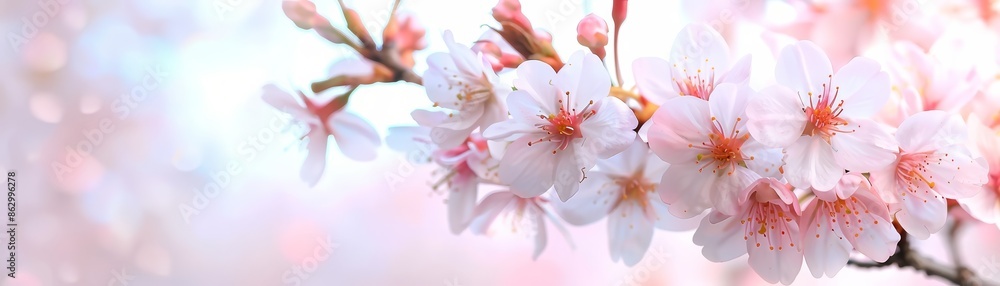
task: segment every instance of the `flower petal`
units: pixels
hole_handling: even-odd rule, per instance
[[[606,173],[598,172],[590,172],[586,180],[580,183],[580,191],[572,198],[564,202],[557,200],[553,200],[552,203],[560,217],[570,224],[577,225],[584,225],[592,223],[608,215],[620,196],[622,191],[620,186],[613,181]]]
[[[479,181],[473,177],[456,178],[449,187],[449,196],[447,200],[449,223],[449,228],[453,234],[460,234],[467,226],[473,217],[478,193],[477,188]]]
[[[590,103],[599,101],[608,98],[611,87],[611,80],[603,63],[596,55],[588,52],[581,51],[573,54],[565,65],[559,70],[555,80],[553,82],[559,90],[559,98],[566,98],[568,109],[580,111],[584,110]],[[539,94],[545,96],[545,94]]]
[[[354,160],[365,161],[376,159],[377,154],[377,149],[381,145],[379,136],[375,129],[368,122],[356,115],[345,112],[338,112],[331,116],[330,121],[332,132],[338,146],[345,156]]]
[[[556,73],[551,66],[541,61],[534,60],[530,60],[524,62],[517,67],[516,71],[517,77],[512,81],[517,90],[525,92],[531,96],[545,112],[544,114],[555,114],[558,110],[557,100],[559,99],[559,92],[557,88],[553,83],[556,78]]]
[[[639,124],[632,110],[623,102],[617,99],[608,97],[604,97],[598,101],[594,107],[597,112],[588,119],[581,123],[580,128],[584,138],[583,145],[587,150],[587,154],[596,154],[597,157],[604,158],[608,158],[623,151],[635,141],[636,134],[633,130]]]
[[[551,150],[555,150],[557,146],[553,143],[542,142],[528,146],[529,142],[538,140],[529,136],[516,140],[509,146],[500,163],[499,175],[501,180],[511,186],[511,191],[521,197],[530,198],[540,195],[554,185],[557,162],[556,158],[552,158]]]
[[[804,256],[808,267],[813,276],[817,278],[821,277],[825,274],[829,277],[835,276],[847,263],[850,257],[850,253],[853,248],[849,241],[845,239],[840,227],[831,223],[826,214],[832,211],[820,206],[825,202],[821,200],[813,200],[806,208],[800,221],[800,228],[802,232]]]
[[[662,177],[661,182],[656,189],[661,199],[670,206],[670,213],[679,218],[691,218],[700,214],[712,206],[709,195],[717,180],[714,180],[715,175],[710,172],[698,172],[699,166],[692,164],[673,164],[667,170]]]
[[[806,117],[800,102],[794,92],[786,88],[778,86],[772,86],[761,91],[759,95],[750,100],[746,109],[746,114],[748,118],[747,129],[756,141],[771,147],[785,147],[790,145],[801,136],[806,125]]]
[[[786,164],[784,171],[785,178],[794,186],[798,188],[806,189],[811,187],[820,190],[829,190],[836,186],[836,185],[844,173],[844,168],[839,166],[836,162],[833,149],[826,141],[817,136],[804,136],[786,149],[784,160]]]
[[[650,246],[653,234],[653,223],[644,215],[642,207],[632,202],[625,202],[615,209],[609,217],[608,223],[610,251],[613,258],[620,256],[627,266],[632,266],[636,265],[640,261]]]
[[[917,113],[909,117],[900,124],[895,136],[899,143],[899,147],[903,150],[909,153],[920,153],[929,151],[933,151],[958,144],[965,144],[969,136],[969,132],[964,121],[958,115],[938,110],[931,110]]]
[[[729,48],[725,40],[715,29],[708,25],[701,23],[692,23],[682,28],[675,38],[672,46],[670,61],[683,71],[689,75],[693,75],[697,70],[708,71],[714,70],[720,72],[727,71],[731,65],[729,53]]]
[[[708,135],[712,129],[710,124],[711,114],[708,102],[697,98],[684,96],[670,99],[656,111],[651,120],[655,124],[650,128],[648,136],[650,146],[654,153],[665,161],[672,164],[689,163],[696,161],[701,150],[690,146],[708,141]]]
[[[869,118],[883,108],[890,96],[890,86],[888,74],[881,71],[881,67],[876,61],[857,56],[840,69],[833,78],[832,82],[838,92],[836,98],[843,101],[841,117],[850,118]]]
[[[317,184],[323,173],[325,168],[327,158],[327,146],[329,134],[318,130],[312,130],[307,135],[307,154],[302,167],[300,170],[300,176],[310,187],[314,187]]]
[[[671,64],[667,61],[663,59],[654,57],[643,57],[636,59],[633,63],[633,72],[638,90],[641,95],[652,103],[657,105],[661,105],[667,100],[678,96],[678,92],[674,90],[672,80],[670,80],[671,70]]]
[[[782,49],[777,59],[777,65],[775,69],[775,77],[777,82],[799,93],[799,96],[805,96],[810,92],[818,95],[822,90],[822,85],[829,82],[833,74],[832,67],[829,59],[825,53],[814,43],[807,41],[800,41]]]
[[[877,123],[869,119],[859,119],[857,120],[848,120],[843,129],[848,129],[852,132],[838,133],[831,137],[831,143],[836,161],[839,166],[852,172],[864,173],[880,169],[896,161],[898,146],[894,138]]]
[[[697,245],[703,246],[702,253],[708,261],[719,262],[730,261],[747,253],[747,248],[742,233],[745,228],[736,217],[730,217],[721,213],[712,211],[701,222],[694,235],[693,242]],[[712,220],[719,221],[713,224]]]

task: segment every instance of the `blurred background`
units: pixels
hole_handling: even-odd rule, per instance
[[[429,188],[433,166],[413,164],[407,155],[381,147],[377,161],[354,162],[330,146],[326,172],[317,186],[310,188],[297,176],[305,154],[296,136],[282,127],[281,116],[259,98],[262,85],[273,83],[286,88],[308,89],[309,83],[327,78],[329,65],[351,51],[298,28],[282,14],[280,0],[129,1],[119,0],[31,0],[0,2],[0,28],[5,40],[0,54],[0,167],[18,172],[18,278],[0,278],[0,285],[706,285],[765,285],[746,265],[746,256],[727,263],[709,263],[691,241],[693,232],[657,232],[647,258],[631,269],[609,259],[605,222],[570,229],[575,249],[551,229],[548,246],[536,262],[530,258],[534,242],[518,234],[489,237],[449,233],[443,195]],[[629,19],[622,30],[622,65],[629,83],[631,60],[641,56],[667,57],[674,36],[686,22],[721,20],[734,52],[767,49],[760,41],[760,26],[738,24],[744,21],[766,21],[780,25],[801,20],[794,5],[786,2],[757,0],[669,1],[634,0],[630,2]],[[428,49],[416,53],[418,74],[426,69],[426,56],[445,49],[440,34],[450,28],[459,42],[472,43],[494,22],[489,13],[496,1],[403,0],[401,11],[415,16],[427,30]],[[388,127],[414,125],[408,112],[431,105],[421,87],[400,83],[361,87],[346,108],[370,121],[384,138]],[[554,46],[565,55],[577,50],[575,26],[581,17],[592,12],[610,20],[611,0],[523,1],[524,11],[536,26],[554,34]],[[963,228],[958,245],[965,263],[988,279],[1000,280],[1000,233],[996,226],[979,224]],[[796,284],[897,284],[944,285],[911,270],[846,268],[833,279],[813,279],[804,266]],[[375,33],[388,20],[391,0],[348,0]],[[917,247],[938,260],[949,262],[944,237],[934,236]],[[344,26],[336,0],[316,0],[318,9],[339,27]],[[902,24],[895,35],[941,33],[942,25]],[[943,11],[944,3],[919,3],[916,12]],[[836,28],[854,34],[849,25]],[[756,66],[769,60],[754,58]]]

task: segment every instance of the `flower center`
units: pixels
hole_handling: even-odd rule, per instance
[[[569,146],[572,141],[583,137],[580,124],[598,112],[591,108],[595,102],[591,101],[580,111],[574,108],[570,109],[563,100],[559,100],[559,110],[556,114],[542,115],[537,116],[548,121],[548,124],[536,124],[537,127],[546,132],[546,136],[536,141],[527,143],[530,146],[544,141],[557,143],[556,149],[551,152],[555,155],[558,151],[565,150]]]
[[[788,225],[794,219],[785,213],[785,209],[771,203],[752,203],[746,217],[740,221],[745,230],[744,240],[755,240],[756,247],[766,246],[771,250],[777,250],[781,251],[786,246],[791,247],[795,247]],[[789,241],[788,245],[784,245],[784,241]]]
[[[807,123],[802,135],[811,136],[821,136],[828,142],[837,133],[845,133],[854,132],[854,130],[848,130],[840,128],[848,125],[847,121],[838,117],[843,111],[844,100],[838,100],[839,92],[839,85],[831,89],[832,83],[832,76],[828,76],[830,81],[822,85],[823,89],[818,96],[808,91],[809,104],[802,103],[803,107],[802,111],[806,114],[807,119]]]
[[[912,192],[916,192],[926,186],[931,189],[934,189],[936,185],[933,175],[929,175],[927,167],[932,163],[942,162],[942,158],[935,159],[932,152],[924,152],[922,153],[914,153],[902,155],[897,168],[897,177],[907,183],[907,191]]]
[[[679,79],[674,78],[675,86],[681,96],[689,95],[697,97],[701,99],[708,100],[710,95],[714,89],[714,66],[707,73],[707,78],[702,78],[703,71],[699,68],[694,75],[687,74],[687,77]]]
[[[641,170],[631,177],[618,177],[613,179],[614,183],[618,185],[622,191],[619,200],[614,205],[614,209],[623,202],[628,201],[636,202],[645,212],[651,212],[652,210],[650,204],[649,194],[655,191],[656,184],[650,183],[649,181],[642,177],[642,172]]]
[[[713,133],[708,135],[709,141],[703,142],[699,145],[689,144],[688,148],[695,148],[702,149],[704,153],[699,153],[696,157],[695,163],[701,165],[698,171],[701,172],[708,168],[714,173],[725,172],[731,176],[737,165],[742,166],[746,166],[745,160],[753,160],[754,156],[745,157],[742,151],[742,146],[750,137],[750,133],[743,133],[735,126],[743,120],[738,116],[733,126],[729,130],[723,129],[722,124],[714,116],[710,118],[714,122]]]

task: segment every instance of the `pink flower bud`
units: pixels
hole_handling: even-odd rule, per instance
[[[500,0],[500,2],[493,8],[492,13],[495,19],[499,22],[511,22],[527,31],[533,30],[529,20],[527,18],[521,11],[521,3],[517,0]]]
[[[579,23],[577,29],[578,35],[577,39],[580,44],[590,49],[594,53],[603,59],[605,53],[604,49],[609,41],[608,35],[609,29],[605,20],[594,14],[590,14],[583,18]]]
[[[282,2],[282,9],[286,16],[296,24],[300,29],[312,29],[320,20],[324,20],[316,12],[316,8],[313,2],[306,0],[290,0]]]
[[[548,32],[540,30],[535,30],[533,33],[536,39],[544,42],[551,43],[553,38],[552,39],[552,35]]]

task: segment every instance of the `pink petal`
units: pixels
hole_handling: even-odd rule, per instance
[[[729,261],[747,253],[747,249],[744,238],[743,232],[745,228],[738,218],[730,217],[718,212],[711,212],[702,220],[693,237],[693,242],[697,245],[703,246],[702,253],[708,261],[719,262]],[[712,220],[719,221],[713,224]]]
[[[839,226],[832,225],[827,214],[828,209],[818,207],[822,200],[813,200],[806,208],[800,221],[800,228],[802,232],[804,257],[808,267],[813,276],[817,278],[821,277],[825,274],[829,277],[834,277],[847,263],[850,257],[850,253],[853,247],[845,238]]]
[[[512,192],[523,198],[530,198],[540,195],[553,186],[557,161],[550,152],[556,149],[555,143],[543,142],[529,146],[528,143],[538,139],[531,136],[518,139],[509,146],[500,163],[499,173],[501,181],[510,184]]]
[[[564,66],[560,69],[553,82],[559,90],[558,97],[565,97],[570,110],[574,109],[580,111],[584,110],[588,104],[608,98],[611,87],[611,80],[605,67],[600,58],[589,52],[580,51],[572,55]],[[545,94],[538,94],[542,96],[548,96]]]
[[[749,53],[741,58],[731,67],[729,71],[724,74],[716,80],[717,84],[728,83],[738,84],[742,84],[746,83],[749,79],[751,69],[751,65],[752,57]]]
[[[905,195],[900,194],[897,198],[900,202],[896,207],[903,209],[895,214],[896,219],[903,228],[911,235],[919,239],[927,239],[933,233],[935,233],[942,229],[946,222],[947,214],[947,205],[944,198],[936,194],[936,192],[926,192],[922,191],[910,192],[904,189]]]
[[[990,224],[996,224],[1000,219],[1000,199],[996,190],[990,187],[984,187],[985,189],[975,196],[964,199],[959,199],[958,201],[961,205],[969,214],[983,222]]]
[[[316,130],[308,132],[307,151],[307,155],[302,167],[300,170],[300,176],[310,187],[314,187],[318,182],[322,175],[325,168],[326,160],[327,142],[330,134]]]
[[[830,61],[826,54],[814,43],[807,41],[800,41],[782,49],[777,59],[777,65],[775,69],[775,79],[781,84],[790,88],[799,94],[799,96],[805,96],[810,92],[818,95],[822,90],[822,85],[828,83],[833,73]]]
[[[845,217],[838,220],[841,229],[857,250],[875,261],[884,262],[896,251],[896,245],[900,239],[900,235],[894,228],[885,203],[864,183],[861,188],[856,192],[852,198],[858,201],[853,207],[854,215]]]
[[[644,57],[636,59],[633,63],[633,71],[636,83],[640,94],[649,101],[654,104],[661,105],[667,100],[678,96],[678,92],[673,89],[673,81],[669,79],[671,72],[671,64],[664,59],[652,57]]]
[[[647,161],[660,161],[655,156],[651,156],[649,146],[635,135],[632,143],[623,151],[609,158],[597,161],[597,168],[602,172],[624,177],[632,176],[638,170],[643,170],[647,165]],[[658,180],[660,175],[662,175],[662,170],[661,173],[657,174],[655,179]]]
[[[844,168],[840,167],[836,162],[833,148],[824,140],[817,136],[804,136],[786,149],[784,158],[786,165],[783,169],[785,177],[792,185],[798,188],[806,189],[810,187],[820,190],[829,190],[836,186],[836,185],[844,173]]]
[[[490,125],[483,133],[484,138],[491,140],[513,141],[523,135],[523,133],[537,132],[542,131],[535,125],[540,124],[547,124],[547,121],[539,118],[537,115],[548,114],[531,95],[523,91],[515,91],[508,96],[507,100],[509,111],[513,118]]]
[[[537,260],[537,259],[544,250],[546,246],[547,242],[547,237],[546,226],[543,214],[542,215],[543,210],[532,204],[529,206],[535,210],[526,212],[530,214],[532,220],[533,220],[535,232],[534,234],[535,246],[532,257],[533,260]]]
[[[802,134],[805,127],[807,118],[802,110],[802,106],[797,96],[794,92],[786,88],[778,86],[772,86],[761,91],[759,95],[750,100],[745,111],[748,118],[747,129],[756,141],[771,147],[784,147],[793,144]]]
[[[715,175],[710,172],[698,172],[699,166],[692,164],[673,164],[664,174],[661,180],[661,184],[656,187],[661,200],[670,205],[669,211],[675,216],[681,218],[691,218],[700,214],[712,206],[709,196],[714,187],[715,180]]]
[[[944,111],[934,110],[916,113],[905,120],[900,124],[895,136],[899,143],[899,147],[903,150],[909,153],[920,153],[929,151],[933,151],[958,144],[964,144],[968,139],[969,134],[964,121],[956,114],[952,114]]]
[[[622,192],[621,187],[612,180],[606,173],[598,172],[590,172],[587,179],[580,184],[580,191],[572,198],[564,202],[557,200],[552,201],[558,214],[567,222],[574,225],[584,225],[592,223],[608,215],[612,210],[613,205],[619,198]]]
[[[469,229],[476,234],[486,234],[490,226],[496,218],[496,217],[500,215],[508,205],[516,199],[516,197],[511,191],[501,191],[497,192],[491,193],[485,197],[479,205],[475,207],[473,217],[469,224]]]
[[[338,146],[345,156],[352,159],[362,161],[372,160],[376,158],[377,152],[377,148],[381,145],[379,135],[371,125],[363,119],[353,114],[345,112],[339,112],[331,116],[330,125],[333,130],[333,135]]]
[[[608,224],[610,251],[613,260],[617,261],[616,257],[620,256],[627,266],[631,266],[635,265],[640,261],[650,246],[653,234],[653,223],[644,215],[642,207],[632,202],[624,202],[609,215]]]
[[[595,103],[597,104],[593,107],[599,109],[593,116],[581,123],[580,128],[584,138],[583,145],[589,150],[588,153],[594,153],[601,158],[608,158],[623,151],[635,141],[636,134],[633,130],[638,125],[638,121],[630,108],[623,102],[617,99],[606,96]]]
[[[670,61],[675,64],[689,75],[695,74],[697,70],[723,72],[728,70],[731,65],[728,46],[723,38],[715,29],[708,25],[700,23],[692,23],[684,27],[675,37],[671,51]]]
[[[473,217],[478,193],[477,188],[479,180],[475,178],[454,179],[449,189],[449,196],[447,200],[449,223],[449,228],[453,234],[460,234],[467,226]]]
[[[873,60],[861,57],[856,57],[840,69],[833,78],[833,85],[840,88],[836,95],[838,100],[843,100],[843,111],[840,117],[851,118],[868,118],[881,110],[890,97],[889,75],[881,71],[881,66]]]
[[[292,94],[287,92],[272,84],[268,84],[263,87],[262,99],[274,108],[290,114],[295,119],[307,123],[318,123],[317,118],[308,111],[298,102],[296,100]]]
[[[559,99],[559,91],[553,83],[556,78],[556,73],[551,66],[541,61],[533,60],[529,60],[519,65],[516,70],[517,76],[513,81],[513,85],[520,91],[523,91],[531,96],[545,112],[544,114],[555,114],[558,110],[557,100]]]
[[[690,146],[708,141],[708,135],[712,129],[710,123],[711,115],[708,102],[694,97],[678,97],[667,101],[654,114],[651,120],[654,124],[649,131],[648,137],[650,146],[654,153],[665,161],[672,164],[693,163],[701,151]]]
[[[838,133],[831,137],[831,141],[836,161],[839,166],[850,171],[862,173],[880,169],[890,164],[896,160],[896,153],[899,149],[893,137],[877,123],[869,119],[861,119],[859,120],[848,120],[847,125],[840,128],[852,131],[850,132]]]
[[[564,152],[556,154],[557,158],[555,158],[556,162],[554,186],[556,192],[560,200],[564,202],[568,200],[578,192],[580,184],[584,180],[584,169],[589,167],[585,165],[581,165],[582,162],[578,161],[576,156],[568,152]],[[552,172],[551,169],[546,171]]]
[[[740,132],[747,132],[745,127],[746,121],[746,110],[748,103],[755,94],[749,86],[726,83],[716,86],[711,96],[708,100],[712,116],[715,117],[723,128],[724,135],[733,136],[730,132],[733,127]]]

